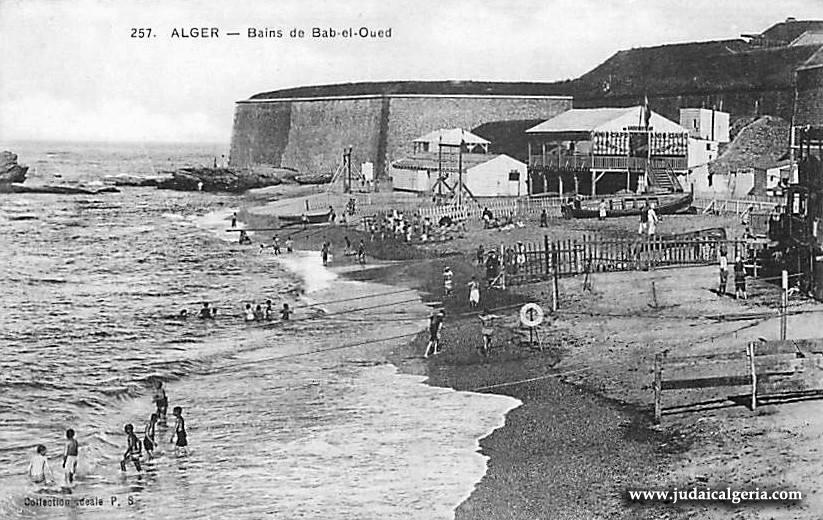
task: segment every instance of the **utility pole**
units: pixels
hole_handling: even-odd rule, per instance
[[[352,190],[352,167],[351,160],[352,156],[353,146],[350,145],[348,149],[348,157],[346,163],[347,167],[348,187],[350,193]]]
[[[463,177],[462,156],[462,151],[464,143],[462,136],[461,137],[461,141],[459,146],[458,165],[458,194],[458,207],[462,208]]]
[[[349,146],[348,148],[344,148],[343,155],[343,165],[346,170],[346,176],[344,179],[344,193],[351,193],[351,158],[353,146]]]

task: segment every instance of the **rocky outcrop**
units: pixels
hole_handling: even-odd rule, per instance
[[[276,170],[245,170],[239,171],[226,168],[194,167],[187,167],[171,172],[171,178],[158,183],[158,188],[188,191],[226,192],[240,193],[249,189],[278,185],[282,181]]]
[[[116,193],[120,191],[117,188],[110,186],[95,189],[77,186],[65,185],[37,185],[14,183],[0,183],[0,193],[24,193],[47,194],[67,194],[71,195],[76,194],[95,195],[103,193]]]
[[[28,170],[28,166],[22,166],[17,163],[17,155],[9,151],[3,151],[0,155],[0,184],[11,183],[23,183],[26,179],[26,174]]]
[[[149,176],[149,177],[124,174],[120,175],[108,176],[104,178],[104,182],[112,184],[116,186],[153,187],[157,187],[160,183],[171,179],[171,176]]]

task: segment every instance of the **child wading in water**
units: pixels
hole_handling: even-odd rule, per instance
[[[74,481],[74,477],[77,470],[78,454],[78,443],[75,437],[75,431],[72,429],[67,429],[66,434],[67,441],[65,447],[62,466],[64,470],[65,484],[68,486],[72,485]]]
[[[154,459],[153,452],[156,445],[155,436],[155,429],[158,418],[157,413],[152,413],[144,431],[144,438],[143,443],[147,456],[148,460]]]
[[[164,389],[163,388],[163,382],[159,379],[155,381],[155,387],[153,395],[153,400],[156,405],[156,411],[160,426],[166,426],[166,419],[168,400]]]
[[[31,459],[27,469],[28,478],[35,483],[48,483],[54,481],[54,477],[46,456],[47,449],[43,444],[37,446],[35,452]]]
[[[182,408],[178,406],[173,408],[173,415],[176,419],[176,423],[174,429],[170,442],[175,444],[175,452],[178,456],[187,454],[187,433],[185,427],[185,422],[182,416]]]
[[[140,461],[142,448],[140,439],[135,435],[133,425],[131,424],[126,424],[124,428],[127,438],[127,448],[120,463],[121,470],[125,472],[127,463],[132,462],[139,473],[141,469]]]

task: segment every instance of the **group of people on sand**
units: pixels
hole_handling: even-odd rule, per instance
[[[265,309],[260,303],[253,307],[253,303],[247,303],[244,310],[244,319],[246,322],[261,321],[270,321],[275,319],[275,309],[273,308],[271,300],[266,300],[266,304]],[[283,303],[282,307],[279,312],[281,320],[288,321],[293,312],[288,303]]]
[[[401,210],[394,209],[378,214],[372,219],[364,220],[365,227],[370,236],[370,241],[383,241],[391,239],[408,243],[417,242],[425,243],[434,240],[445,240],[452,233],[465,232],[465,220],[444,216],[436,224],[427,216],[423,217],[418,211],[409,216]]]
[[[430,338],[424,353],[424,358],[441,353],[441,336],[445,315],[444,309],[439,309],[431,315],[429,324]],[[494,320],[503,317],[492,313],[485,308],[478,315],[481,325],[482,344],[478,345],[477,350],[483,357],[487,357],[491,348],[494,329]],[[468,292],[468,305],[470,310],[475,311],[481,304],[481,285],[474,274],[467,284]],[[445,266],[443,272],[444,300],[454,295],[454,273],[449,266]],[[481,252],[479,256],[481,260],[483,256]]]
[[[166,417],[168,405],[168,399],[161,380],[155,380],[152,396],[156,411],[151,414],[144,428],[142,440],[136,433],[132,423],[123,426],[126,437],[126,449],[120,462],[120,469],[125,472],[128,464],[132,463],[137,471],[142,471],[141,461],[152,460],[157,446],[156,431],[158,426],[163,428],[167,427]],[[70,428],[65,431],[65,442],[62,459],[63,478],[59,486],[69,492],[74,485],[77,473],[80,446],[74,429]],[[56,478],[49,464],[46,445],[38,444],[27,468],[27,476],[32,483],[48,485],[56,482]],[[187,454],[188,439],[182,407],[177,406],[172,411],[175,422],[169,442],[175,445],[175,454],[179,456]]]
[[[282,252],[281,241],[278,235],[273,235],[272,242],[269,246],[261,242],[259,248],[259,252],[260,254],[264,253],[266,249],[271,249],[274,255],[280,255]],[[293,240],[289,235],[284,242],[285,248],[287,253],[293,253]]]

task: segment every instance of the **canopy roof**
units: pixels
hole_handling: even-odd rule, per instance
[[[529,134],[609,131],[625,131],[632,127],[636,128],[644,126],[642,105],[633,107],[611,108],[573,109],[562,113],[527,130]],[[687,133],[688,131],[676,123],[652,111],[649,122],[650,129],[657,133]]]
[[[414,142],[437,142],[443,145],[452,146],[458,146],[462,144],[471,145],[488,145],[490,142],[468,131],[458,128],[452,128],[450,129],[440,129],[429,133],[414,140]]]

